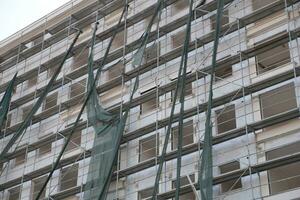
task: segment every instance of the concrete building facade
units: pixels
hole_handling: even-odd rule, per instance
[[[88,55],[92,33],[96,21],[99,22],[94,52],[96,65],[102,60],[113,31],[118,30],[97,88],[102,105],[110,112],[117,113],[125,106],[131,106],[118,157],[118,163],[114,172],[107,199],[142,200],[151,197],[157,168],[158,158],[161,154],[177,78],[188,14],[189,0],[166,0],[159,18],[152,28],[142,65],[138,68],[132,68],[131,60],[139,45],[143,34],[156,7],[157,0],[77,0],[73,0],[43,18],[0,42],[0,92],[2,97],[10,80],[18,72],[17,81],[5,126],[1,128],[1,150],[18,128],[47,84],[76,34],[74,27],[83,31],[57,79],[53,87],[22,137],[12,146],[7,159],[1,162],[0,200],[29,200],[35,198],[59,153],[81,107],[86,92]],[[225,0],[225,6],[214,81],[213,112],[213,149],[214,199],[264,199],[269,200],[300,199],[300,125],[299,120],[300,66],[300,0]],[[182,200],[193,200],[199,197],[197,180],[205,127],[205,114],[208,98],[214,29],[216,22],[217,0],[207,0],[203,6],[197,6],[201,1],[194,1],[191,41],[189,46],[188,73],[186,81],[182,168]],[[83,199],[84,191],[95,134],[84,113],[79,125],[60,163],[60,167],[54,173],[43,194],[43,198],[76,200]],[[157,199],[173,199],[175,191],[178,122],[177,118],[172,125],[172,132],[160,181]],[[132,104],[128,105],[129,96],[138,72],[140,76],[140,84]],[[116,26],[126,1],[129,5],[121,27]],[[179,113],[179,101],[174,112]]]

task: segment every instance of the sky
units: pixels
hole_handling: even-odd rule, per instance
[[[36,21],[70,0],[0,0],[0,41],[6,38],[25,27],[35,21]]]

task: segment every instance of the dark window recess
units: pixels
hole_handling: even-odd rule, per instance
[[[10,112],[7,116],[6,120],[4,124],[4,126],[9,127],[11,126],[12,116],[12,115]]]
[[[46,97],[46,101],[45,99],[43,110],[46,110],[51,108],[57,105],[58,93],[56,92]]]
[[[254,11],[263,7],[274,2],[274,0],[252,0],[252,6]]]
[[[65,151],[70,151],[74,149],[78,149],[76,148],[80,147],[81,143],[81,131],[78,131],[74,133],[73,134],[70,141],[67,146]]]
[[[121,75],[124,71],[124,66],[122,62],[118,62],[118,63],[108,69],[108,80],[111,80],[120,76],[121,76]]]
[[[290,54],[288,45],[286,42],[285,44],[275,47],[269,50],[267,50],[257,55],[256,56],[256,61],[257,73],[260,74],[265,72],[269,70],[271,70],[289,63],[291,62]]]
[[[228,181],[221,183],[221,189],[222,193],[224,193],[233,190],[237,189],[242,188],[242,183],[240,178],[236,179]],[[220,172],[222,174],[227,173],[240,169],[240,163],[238,161],[235,161],[219,166]]]
[[[124,31],[117,33],[113,41],[111,46],[111,50],[114,50],[119,48],[123,46],[124,44]]]
[[[171,36],[172,44],[172,48],[176,48],[182,46],[184,42],[185,38],[185,31],[183,30],[181,31],[180,31]]]
[[[228,10],[225,10],[221,19],[221,26],[223,26],[229,23],[229,17]],[[216,26],[216,14],[210,17],[211,25],[211,30],[215,30]]]
[[[11,189],[8,190],[8,200],[20,200],[20,194],[21,188],[22,187],[18,186],[16,187],[15,187]]]
[[[189,1],[185,0],[180,0],[172,4],[173,6],[172,14],[174,15],[183,10],[187,9],[189,6]]]
[[[154,110],[159,106],[157,106],[157,102],[156,98],[154,98],[146,102],[141,104],[140,107],[140,114],[145,114]]]
[[[79,68],[85,65],[86,64],[87,64],[88,57],[89,53],[89,49],[87,48],[82,51],[76,52],[74,56],[73,55],[73,59],[71,65],[72,70],[78,69]]]
[[[34,179],[32,183],[33,188],[32,191],[32,198],[30,199],[35,200],[42,187],[45,182],[47,178],[46,175],[45,177],[41,177],[37,179]],[[41,199],[45,197],[46,191],[47,190],[44,190],[41,195],[40,197]]]
[[[194,143],[193,136],[193,121],[190,121],[183,124],[183,135],[182,146],[185,146]],[[178,132],[179,126],[172,128],[172,150],[173,150],[177,149],[178,143]]]
[[[43,144],[38,150],[38,155],[39,157],[49,154],[47,153],[51,153],[52,145],[52,143],[46,143],[48,144]]]
[[[216,111],[216,115],[217,119],[216,118],[217,126],[217,133],[220,134],[236,128],[236,122],[235,109],[235,105],[229,105],[228,107],[227,105],[225,109],[221,109]]]
[[[21,165],[25,163],[26,159],[26,154],[24,153],[21,154],[15,157],[14,161],[14,165],[15,167]]]
[[[27,80],[27,85],[28,87],[26,88],[30,88],[36,85],[37,83],[38,77],[37,73],[34,77],[31,77],[31,78]]]
[[[86,79],[84,79],[76,83],[73,83],[70,87],[70,99],[84,93],[85,92],[86,84]]]
[[[79,167],[78,163],[71,166],[64,168],[61,170],[60,179],[60,191],[61,191],[77,186],[78,172],[78,167]]]
[[[47,69],[47,77],[50,78],[53,76],[58,66],[53,66]]]
[[[193,94],[192,82],[188,83],[186,83],[185,88],[185,97],[189,96]],[[171,101],[173,101],[175,94],[175,90],[172,90],[171,93]],[[176,102],[177,101],[181,100],[180,99],[180,91],[178,91],[177,96]]]
[[[300,187],[300,163],[299,161],[294,163],[275,168],[268,170],[268,172],[269,186],[271,195],[277,194],[285,191]],[[279,148],[277,149],[266,152],[266,158],[267,160],[271,160],[286,156],[300,152],[300,142],[296,142]]]
[[[33,107],[33,105],[28,105],[30,106],[23,107],[22,110],[22,120],[25,120],[28,115],[32,109]]]
[[[156,43],[154,43],[154,44],[150,46],[147,48],[146,48],[143,58],[144,64],[150,61],[151,60],[155,59],[159,53],[159,51],[160,45],[159,45]]]
[[[147,138],[143,139],[139,141],[139,161],[142,162],[146,160],[150,159],[157,156],[158,154],[159,149],[157,143],[158,145],[158,141],[156,141],[156,135],[154,135]]]
[[[193,192],[191,192],[184,194],[180,195],[179,200],[196,200],[196,198]],[[184,176],[180,178],[180,185],[181,187],[185,186],[190,185],[190,183],[187,177],[187,176]],[[196,175],[192,174],[188,176],[191,177],[190,178],[192,183],[195,183],[195,176]],[[176,180],[173,180],[172,183],[172,189],[175,189],[176,187]],[[172,200],[175,200],[175,198],[172,198]]]
[[[215,80],[216,82],[226,78],[232,76],[232,66],[224,66],[226,67],[222,67],[216,70],[215,73]]]
[[[138,200],[145,200],[150,198],[151,196],[152,198],[153,188],[147,188],[149,189],[145,189],[138,192]]]
[[[260,96],[261,111],[262,117],[263,119],[291,110],[295,108],[297,108],[297,104],[295,90],[294,85],[295,84],[291,83],[267,92],[261,95]]]

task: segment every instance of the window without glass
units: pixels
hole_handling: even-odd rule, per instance
[[[190,192],[182,195],[180,195],[179,199],[182,200],[196,200],[196,198],[193,192]],[[184,176],[180,178],[180,186],[182,187],[188,185],[190,185],[190,183],[187,177],[187,176]],[[195,176],[196,175],[192,174],[188,176],[191,177],[190,178],[192,183],[195,183]],[[172,183],[172,189],[176,189],[176,180],[173,180]],[[175,200],[175,198],[171,199],[174,200]]]
[[[144,64],[156,58],[159,52],[159,45],[156,43],[154,43],[154,44],[150,46],[147,48],[146,48],[143,59],[144,60]]]
[[[189,6],[189,1],[184,0],[180,0],[172,4],[173,7],[172,11],[172,15],[175,15],[179,12],[188,8]]]
[[[51,153],[52,145],[52,143],[48,143],[43,145],[38,149],[38,155],[39,157],[49,154],[47,153]]]
[[[26,154],[24,153],[22,154],[21,154],[15,157],[14,162],[14,167],[16,167],[25,163],[26,159]]]
[[[141,104],[140,107],[140,114],[145,114],[154,110],[157,108],[158,108],[159,104],[158,106],[157,103],[158,105],[157,98],[153,98],[149,100],[148,101]],[[141,93],[141,95],[143,95],[147,93],[152,92],[157,89],[155,88],[153,88],[151,89]]]
[[[58,92],[56,92],[46,97],[46,101],[45,99],[43,110],[46,110],[51,108],[57,105]]]
[[[111,46],[111,50],[114,50],[119,48],[123,46],[124,44],[124,31],[120,31],[122,32],[118,32],[115,37],[113,41]]]
[[[80,81],[72,84],[71,86],[70,84],[70,99],[76,97],[76,96],[84,93],[85,92],[86,84],[86,79],[84,79]]]
[[[260,96],[261,112],[263,120],[264,119],[281,113],[287,111],[297,108],[297,104],[294,85],[295,84],[291,83],[267,92],[261,95]]]
[[[228,181],[221,183],[221,192],[224,193],[233,190],[237,189],[242,188],[242,183],[240,178],[239,178],[237,179],[236,179]],[[240,169],[240,163],[238,161],[235,161],[219,166],[220,172],[222,174],[227,173]]]
[[[36,75],[27,80],[27,88],[30,88],[36,85],[37,83],[38,77],[37,73]]]
[[[6,121],[4,125],[6,125],[6,127],[10,127],[11,125],[12,115],[10,112],[7,116]]]
[[[189,96],[193,94],[192,83],[191,81],[190,83],[186,83],[185,88],[185,97]],[[173,101],[175,94],[175,90],[172,90],[171,93],[171,101]],[[180,90],[178,90],[177,98],[176,101],[179,101],[180,99]]]
[[[20,192],[21,188],[22,187],[18,186],[13,188],[8,190],[8,194],[9,192],[8,197],[9,195],[8,200],[18,200],[22,199],[20,197]]]
[[[70,141],[67,146],[66,149],[66,151],[71,151],[69,150],[78,149],[76,148],[80,147],[81,143],[81,131],[78,131],[74,133],[73,134]]]
[[[76,52],[74,56],[73,55],[73,59],[71,65],[72,70],[74,70],[78,68],[83,66],[83,65],[87,64],[87,61],[89,53],[89,50],[90,49],[86,48],[82,51]]]
[[[299,161],[294,163],[275,168],[268,170],[268,176],[269,182],[270,192],[272,195],[280,193],[295,188],[299,188],[300,186],[300,163]],[[266,159],[269,160],[276,159],[285,156],[300,152],[300,142],[296,142],[296,143],[291,144],[281,147],[277,149],[266,152]]]
[[[223,26],[229,23],[229,17],[228,10],[225,10],[221,19],[221,26]],[[211,25],[211,30],[215,30],[217,24],[216,23],[216,14],[210,17]]]
[[[224,67],[223,67],[216,69],[215,74],[215,80],[216,82],[226,78],[232,76],[232,66],[226,66]]]
[[[144,200],[148,199],[146,200],[150,199],[151,196],[152,198],[153,188],[147,188],[149,189],[145,189],[138,192],[138,200]]]
[[[235,109],[235,105],[229,105],[222,109],[216,111],[217,131],[218,134],[220,134],[236,128],[236,122]]]
[[[118,63],[108,69],[108,80],[111,80],[120,76],[122,75],[120,74],[122,74],[124,70],[124,66],[122,62],[118,62]]]
[[[180,178],[180,183],[181,187],[183,186],[190,185],[189,181],[187,177],[188,176],[184,176]],[[190,174],[189,176],[193,184],[195,181],[195,176],[194,174]],[[172,188],[175,189],[176,187],[176,180],[173,180],[172,183]]]
[[[192,144],[194,143],[193,136],[193,121],[188,121],[190,122],[183,123],[183,135],[182,133],[183,138],[182,142],[182,146],[186,146],[187,145]],[[178,143],[178,132],[179,126],[172,128],[172,150],[173,150],[177,149]]]
[[[172,46],[172,48],[176,48],[182,46],[184,42],[185,38],[185,30],[182,30],[180,31],[175,34],[171,36]]]
[[[290,55],[289,48],[287,43],[284,44],[276,47],[275,47],[269,50],[267,50],[257,55],[256,56],[256,61],[257,73],[260,74],[265,72],[269,70],[271,70],[284,65],[290,63],[291,60]]]
[[[73,165],[62,169],[60,175],[60,191],[61,191],[77,186],[78,172],[78,167],[79,167],[78,163]]]
[[[262,0],[264,1],[260,0],[252,0],[252,4],[253,8],[254,11],[263,7],[274,2],[274,0]]]
[[[47,78],[51,78],[54,74],[57,68],[57,66],[53,66],[47,69]]]
[[[42,188],[42,187],[45,182],[47,178],[47,176],[43,176],[45,177],[41,177],[33,180],[32,183],[32,196],[31,194],[32,198],[30,199],[35,200],[38,194]],[[41,195],[40,197],[41,199],[45,197],[46,191],[47,190],[44,190]]]
[[[154,135],[147,138],[143,139],[139,141],[139,161],[141,162],[152,158],[157,156],[159,151],[158,146],[158,141],[156,139],[156,135]]]
[[[140,114],[145,114],[155,110],[158,107],[157,104],[156,98],[154,98],[146,102],[141,104],[140,107]]]
[[[30,106],[23,107],[22,110],[22,120],[25,120],[28,114],[29,114],[33,107],[33,105],[28,105]]]

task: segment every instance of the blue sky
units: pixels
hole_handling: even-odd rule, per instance
[[[11,35],[35,21],[39,19],[55,9],[69,1],[70,0],[0,0],[0,22],[1,26],[0,31],[0,41]]]

